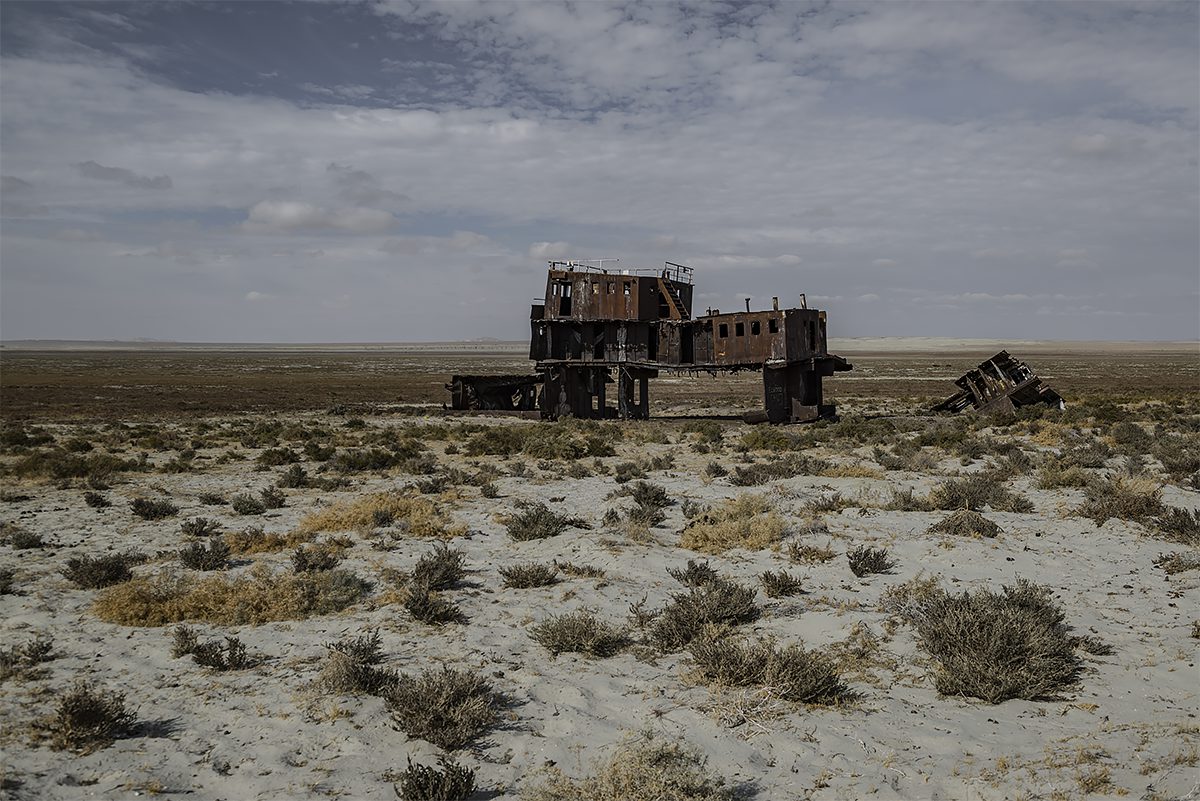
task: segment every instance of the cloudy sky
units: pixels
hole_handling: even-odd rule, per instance
[[[790,306],[801,292],[830,312],[831,334],[1083,339],[1196,339],[1200,334],[1200,57],[1197,3],[1166,3],[502,3],[74,3],[4,1],[0,6],[0,170],[3,174],[0,244],[0,337],[214,341],[402,341],[527,336],[529,300],[542,294],[547,258],[621,258],[620,267],[655,267],[667,259],[695,266],[699,307],[765,306],[775,294]]]

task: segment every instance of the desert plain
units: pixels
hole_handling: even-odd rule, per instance
[[[451,373],[525,372],[523,348],[502,342],[286,348],[8,343],[0,353],[0,590],[0,796],[17,799],[125,798],[148,795],[197,799],[435,798],[562,799],[1186,799],[1200,794],[1200,354],[1196,344],[847,340],[830,344],[855,367],[825,382],[840,420],[793,426],[746,426],[739,415],[759,402],[759,376],[665,375],[651,384],[652,420],[548,423],[514,416],[447,413],[443,385]],[[1005,346],[1066,398],[1066,409],[1031,408],[1003,417],[929,414],[957,375]]]

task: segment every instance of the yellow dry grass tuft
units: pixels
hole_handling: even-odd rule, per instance
[[[269,566],[259,564],[237,577],[217,576],[200,578],[168,572],[139,577],[109,588],[99,595],[93,606],[96,616],[107,622],[132,626],[159,626],[188,621],[198,621],[226,625],[257,625],[271,621],[292,620],[339,611],[359,601],[369,589],[368,583],[349,571],[337,569],[315,573],[283,574],[273,572]]]
[[[339,502],[329,507],[305,516],[300,522],[297,531],[301,533],[312,533],[320,531],[341,531],[374,528],[383,520],[402,527],[412,536],[450,539],[465,534],[466,526],[453,524],[451,517],[433,501],[427,498],[397,492],[374,493],[357,499]]]
[[[246,555],[275,552],[295,548],[312,540],[316,533],[287,532],[289,533],[266,532],[260,527],[250,527],[241,531],[224,533],[223,538],[233,554]]]
[[[822,477],[837,478],[862,478],[883,479],[883,474],[877,469],[859,464],[835,464],[820,471],[818,475]]]
[[[687,525],[680,535],[680,546],[691,550],[709,554],[720,554],[732,548],[762,549],[782,541],[786,526],[783,518],[776,512],[768,499],[761,495],[747,494],[726,501],[719,507],[705,512]]]

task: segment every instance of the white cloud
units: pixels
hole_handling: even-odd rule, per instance
[[[252,233],[266,233],[307,229],[333,229],[356,233],[372,233],[385,231],[394,226],[396,218],[390,213],[382,210],[359,207],[325,209],[308,203],[296,201],[260,201],[250,208],[247,219],[242,225],[242,230]]]
[[[529,256],[534,259],[543,261],[547,260],[564,259],[572,255],[572,247],[568,242],[562,241],[555,242],[535,242],[529,248]]]

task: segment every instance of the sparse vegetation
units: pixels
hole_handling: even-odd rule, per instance
[[[447,514],[433,500],[408,494],[393,492],[371,494],[356,499],[338,502],[329,507],[305,516],[298,525],[298,533],[310,533],[325,531],[369,530],[377,526],[376,521],[381,514],[407,534],[414,537],[450,539],[465,532],[465,527],[454,525]]]
[[[227,567],[231,551],[225,541],[219,538],[213,538],[208,543],[196,542],[185,547],[179,551],[179,558],[184,567],[195,570],[206,571],[222,570]]]
[[[579,518],[555,512],[545,504],[537,501],[519,500],[516,504],[516,511],[509,515],[505,522],[509,536],[516,541],[525,541],[556,536],[564,532],[568,527],[589,528],[587,522]]]
[[[417,675],[399,674],[393,686],[388,688],[383,697],[399,729],[410,737],[425,740],[441,748],[452,751],[464,748],[493,726],[498,718],[501,698],[486,678],[470,671],[443,666],[439,669],[424,671]]]
[[[204,517],[200,517],[185,521],[181,525],[181,534],[189,537],[202,538],[215,536],[221,533],[220,525],[215,521],[211,521]]]
[[[1190,510],[1173,507],[1165,509],[1153,522],[1157,535],[1161,538],[1170,542],[1193,547],[1200,547],[1200,510],[1194,509]]]
[[[112,506],[111,501],[101,493],[89,490],[84,492],[83,496],[86,504],[92,508],[107,508]]]
[[[565,652],[580,653],[596,657],[607,657],[619,652],[629,640],[620,628],[599,620],[592,609],[584,609],[553,616],[531,628],[530,632],[533,639],[556,655]]]
[[[154,500],[140,497],[134,499],[130,505],[132,512],[137,516],[146,520],[158,520],[173,516],[179,512],[178,507],[167,499]]]
[[[850,568],[854,575],[861,578],[871,574],[889,573],[897,564],[889,555],[886,549],[880,548],[874,548],[862,545],[848,552],[847,557]]]
[[[62,571],[62,575],[77,586],[86,589],[95,589],[107,587],[125,582],[132,578],[131,566],[145,561],[145,556],[139,552],[130,551],[91,557],[92,556],[71,557]]]
[[[301,546],[292,553],[292,562],[294,573],[317,573],[332,570],[340,563],[339,549],[323,544],[317,544],[310,546]]]
[[[267,565],[255,565],[246,573],[231,577],[223,575],[199,578],[167,572],[135,578],[107,589],[97,599],[93,607],[95,614],[106,622],[135,626],[158,626],[188,621],[198,621],[227,625],[259,625],[271,621],[300,619],[340,611],[362,599],[371,585],[350,571],[338,569],[316,573],[275,573]]]
[[[243,493],[234,496],[230,503],[232,510],[239,515],[250,516],[264,514],[267,508],[264,502],[260,499],[249,494]]]
[[[1193,570],[1200,569],[1200,556],[1177,552],[1169,554],[1160,554],[1154,561],[1155,566],[1161,569],[1169,575],[1173,575]]]
[[[929,527],[926,533],[979,538],[993,538],[1002,533],[1002,529],[995,523],[986,519],[983,515],[973,510],[963,509],[956,512]]]
[[[126,708],[124,694],[100,689],[91,683],[79,682],[61,697],[54,716],[49,723],[50,742],[54,748],[84,754],[106,747],[116,739],[127,735],[133,727],[135,716]]]
[[[915,625],[922,645],[938,662],[933,681],[943,695],[968,695],[996,704],[1011,698],[1034,700],[1052,698],[1079,678],[1080,662],[1060,608],[1052,602],[1050,590],[1019,579],[1015,587],[1004,587],[1000,594],[984,589],[952,596],[937,588],[915,595],[906,606],[906,616]]]
[[[518,564],[499,568],[499,572],[502,578],[505,587],[521,589],[553,585],[558,582],[558,569],[552,564],[531,563]]]
[[[760,495],[747,494],[727,501],[720,506],[703,513],[688,523],[681,533],[680,540],[681,547],[707,554],[720,554],[732,548],[761,549],[777,543],[782,539],[786,527],[783,519],[766,498]]]
[[[413,763],[410,756],[406,769],[400,776],[395,788],[398,796],[402,801],[465,801],[475,790],[475,770],[463,766],[444,756],[439,756],[436,768]]]
[[[663,609],[647,614],[650,639],[661,651],[673,651],[684,647],[708,625],[733,625],[758,619],[760,611],[756,604],[754,589],[720,577],[690,588],[687,592],[674,594]]]
[[[47,544],[41,535],[14,523],[0,523],[0,542],[8,545],[14,550],[35,550],[45,548]]]
[[[628,801],[653,799],[657,801],[732,801],[745,795],[735,788],[727,786],[725,779],[709,771],[706,760],[697,750],[679,742],[655,741],[647,734],[644,738],[629,740],[621,744],[606,761],[597,764],[593,773],[579,780],[570,779],[556,767],[546,768],[546,778],[538,784],[528,784],[521,790],[521,801]]]
[[[431,625],[464,622],[466,617],[456,605],[436,592],[427,584],[420,582],[414,582],[409,585],[407,594],[403,603],[404,607],[415,619]]]
[[[802,582],[800,578],[784,571],[764,571],[759,577],[764,589],[764,593],[770,598],[787,597],[793,596],[802,592]]]
[[[461,550],[451,549],[444,543],[437,543],[433,550],[420,558],[413,569],[410,579],[414,584],[421,584],[432,590],[448,589],[459,583],[467,575],[464,567],[465,555]]]
[[[52,638],[38,635],[33,639],[18,645],[0,647],[0,683],[12,679],[25,680],[39,678],[45,674],[40,665],[55,658]]]
[[[830,546],[828,542],[823,546],[819,546],[806,543],[790,542],[787,549],[787,556],[791,561],[804,564],[812,564],[826,562],[836,557],[836,553]]]
[[[980,473],[957,479],[951,479],[934,488],[930,494],[929,501],[933,508],[945,510],[980,510],[986,507],[996,511],[1019,512],[1025,513],[1033,511],[1033,505],[1027,498],[1011,491],[995,478],[990,475]]]
[[[770,686],[779,698],[797,703],[816,704],[837,704],[851,699],[853,695],[841,679],[833,660],[817,652],[807,651],[796,643],[780,648],[773,641],[761,639],[742,641],[710,629],[694,639],[688,646],[698,674],[704,680],[725,687]]]
[[[191,656],[196,664],[221,672],[245,669],[254,665],[255,661],[249,655],[245,646],[238,637],[225,636],[224,640],[200,641],[194,629],[181,625],[175,628],[172,633],[172,658]]]
[[[1146,479],[1117,476],[1090,483],[1085,491],[1085,501],[1078,511],[1081,516],[1092,519],[1098,527],[1111,518],[1132,521],[1145,522],[1163,513],[1165,509],[1161,500],[1161,488],[1153,482]]]
[[[377,667],[382,660],[382,642],[377,629],[358,636],[348,636],[326,646],[328,653],[325,663],[315,683],[323,692],[338,693],[381,695],[394,685],[398,677],[395,671]]]

